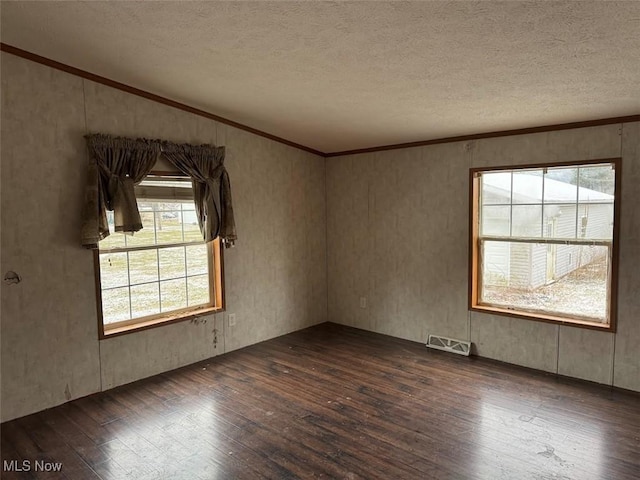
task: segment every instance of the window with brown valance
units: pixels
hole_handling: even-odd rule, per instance
[[[229,177],[224,165],[225,148],[212,145],[177,144],[159,140],[137,139],[95,134],[86,136],[90,159],[83,214],[82,235],[82,245],[88,248],[97,248],[98,242],[109,235],[106,212],[114,211],[114,231],[132,235],[141,229],[142,225],[133,187],[140,183],[150,172],[161,155],[192,179],[197,218],[205,242],[220,238],[227,247],[232,246],[237,238],[233,210]]]

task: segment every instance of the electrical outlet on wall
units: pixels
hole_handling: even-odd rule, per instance
[[[360,297],[360,308],[365,309],[367,306],[367,301],[366,297]]]
[[[236,314],[228,314],[228,323],[229,327],[233,327],[236,326]]]

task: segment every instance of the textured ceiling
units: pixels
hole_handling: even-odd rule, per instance
[[[640,2],[340,2],[159,2],[141,1],[55,2],[1,2],[1,38],[5,43],[189,105],[327,153],[328,152],[478,133],[636,114],[640,113]]]

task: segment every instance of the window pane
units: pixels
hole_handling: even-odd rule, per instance
[[[604,239],[611,240],[613,235],[614,211],[614,204],[580,204],[578,208],[579,212],[578,219],[578,237],[589,239]]]
[[[501,204],[509,204],[511,201],[511,174],[510,170],[505,172],[489,173],[483,173],[481,177],[482,183],[481,192],[482,190],[482,197],[481,201],[482,205]]]
[[[576,203],[577,199],[578,189],[577,184],[578,172],[578,168],[549,168],[544,178],[544,203]]]
[[[165,248],[159,249],[160,271],[160,279],[164,280],[167,279],[173,279],[185,276],[185,247],[172,247],[170,248]]]
[[[513,203],[538,204],[542,204],[543,174],[543,170],[522,170],[524,171],[513,172]]]
[[[183,241],[182,230],[182,215],[180,211],[160,211],[156,213],[156,226],[158,243],[180,243]],[[167,206],[166,203],[160,206]]]
[[[544,236],[547,238],[567,238],[576,239],[576,204],[567,204],[563,205],[543,205],[544,219]]]
[[[156,209],[157,211],[166,212],[172,212],[179,211],[181,210],[181,206],[180,202],[161,201],[157,201],[159,202],[156,202]]]
[[[132,285],[141,283],[158,281],[158,263],[157,250],[152,250],[132,251],[128,253],[129,257],[130,280]]]
[[[140,211],[143,226],[142,230],[138,231],[131,235],[125,235],[126,245],[130,247],[135,246],[155,245],[154,218],[154,212],[149,210],[150,211]]]
[[[510,236],[510,226],[511,206],[486,206],[482,208],[482,235]]]
[[[208,273],[208,256],[207,247],[206,243],[201,245],[186,246],[187,264],[187,275],[191,276]]]
[[[159,287],[159,283],[148,284],[131,286],[131,296],[132,316],[133,318],[156,314],[160,312]]]
[[[592,166],[580,167],[579,172],[580,183],[579,198],[579,202],[598,201],[608,201],[613,202],[613,198],[615,187],[615,170],[609,165],[604,166]]]
[[[163,312],[180,309],[187,307],[186,278],[182,278],[177,280],[161,281],[160,283],[161,299],[161,308]]]
[[[189,306],[193,306],[198,305],[210,303],[209,290],[209,283],[208,275],[200,275],[187,278],[188,296],[188,302]]]
[[[203,237],[199,227],[197,218],[195,210],[187,210],[185,209],[182,213],[183,217],[183,221],[184,237],[185,241],[203,241]]]
[[[542,221],[542,205],[514,205],[512,208],[512,236],[517,237],[541,237]]]
[[[107,250],[117,248],[121,248],[125,246],[125,235],[119,232],[117,233],[112,233],[108,237],[104,239],[99,242],[99,250]]]
[[[482,282],[479,302],[511,309],[552,314],[558,314],[589,319],[606,323],[607,319],[608,278],[609,260],[608,247],[597,246],[551,245],[483,241],[482,258]]]
[[[99,255],[100,259],[100,275],[101,285],[102,289],[125,286],[128,286],[129,280],[128,276],[127,253],[102,253]]]
[[[105,290],[101,291],[102,300],[103,320],[104,324],[108,324],[116,322],[130,319],[129,291],[128,287]]]

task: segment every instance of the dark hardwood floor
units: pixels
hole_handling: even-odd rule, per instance
[[[119,479],[150,480],[338,478],[342,479],[600,479],[640,479],[640,395],[485,360],[429,350],[423,345],[332,324],[325,324],[77,401],[1,425],[3,478]],[[35,471],[36,461],[62,464],[60,473]],[[29,472],[8,471],[10,466],[30,466]]]

